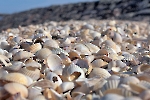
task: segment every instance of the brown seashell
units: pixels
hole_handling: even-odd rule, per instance
[[[20,73],[10,73],[6,75],[1,78],[6,81],[15,82],[28,86],[28,81],[25,75],[24,75]]]
[[[35,56],[39,58],[41,60],[45,59],[51,54],[53,53],[48,49],[46,48],[42,48],[42,49],[36,52]]]
[[[78,58],[80,59],[81,57],[79,52],[75,50],[71,50],[69,53],[69,58],[72,60]]]
[[[97,76],[103,78],[109,78],[111,75],[108,71],[102,68],[93,68],[92,72],[89,74],[90,79],[91,78]]]
[[[142,64],[140,65],[139,65],[137,69],[137,73],[141,73],[149,69],[150,67],[150,65],[148,64]]]
[[[31,53],[26,51],[20,51],[18,52],[14,55],[14,59],[12,60],[20,60],[29,58],[35,56]]]
[[[32,67],[26,67],[22,68],[18,71],[21,73],[32,78],[34,81],[38,79],[39,79],[40,75],[40,70],[36,68]]]
[[[26,98],[28,95],[28,91],[26,87],[25,86],[18,83],[6,83],[8,84],[4,85],[5,90],[11,94],[14,95],[12,94],[20,93],[21,95],[21,97]]]
[[[51,99],[52,97],[51,98],[51,93],[49,88],[47,88],[43,91],[43,95],[44,95],[46,99]]]

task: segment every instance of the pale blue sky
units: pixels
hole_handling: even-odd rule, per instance
[[[92,1],[96,1],[94,0],[0,0],[0,13],[9,13],[9,14],[22,11],[28,10],[33,8],[44,7],[45,7],[56,4],[62,4],[73,3],[77,2]]]

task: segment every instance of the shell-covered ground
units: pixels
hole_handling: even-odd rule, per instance
[[[140,22],[125,21],[113,20],[99,20],[77,21],[72,20],[70,21],[55,22],[53,21],[47,22],[43,24],[31,25],[24,27],[20,26],[17,28],[11,28],[1,32],[0,37],[0,100],[150,100],[150,39],[150,27],[148,23]]]

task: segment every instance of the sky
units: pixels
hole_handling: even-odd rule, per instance
[[[9,14],[10,14],[23,11],[35,8],[42,7],[47,7],[51,5],[61,4],[74,3],[78,2],[91,1],[95,1],[93,0],[0,0],[0,13]]]

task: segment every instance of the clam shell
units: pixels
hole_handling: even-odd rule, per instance
[[[95,60],[91,63],[94,69],[94,67],[106,67],[107,64],[109,64],[101,59],[97,59]]]
[[[120,34],[118,33],[114,33],[113,40],[114,42],[118,43],[122,43],[122,38]]]
[[[77,58],[81,58],[80,53],[79,52],[75,50],[71,50],[69,53],[69,58],[72,60]]]
[[[51,49],[52,53],[56,54],[60,54],[63,53],[68,56],[70,55],[64,50],[60,48],[53,48]]]
[[[76,85],[72,82],[64,82],[59,86],[57,91],[59,92],[57,93],[62,93],[73,89],[75,86]]]
[[[128,76],[130,77],[126,77],[122,79],[121,80],[122,85],[123,84],[127,84],[132,83],[136,84],[140,82],[139,79],[134,76]]]
[[[56,73],[52,72],[48,72],[46,75],[46,79],[50,80],[52,82],[58,86],[60,86],[62,84],[62,80],[61,79]]]
[[[35,55],[30,52],[24,51],[20,51],[18,52],[14,55],[14,59],[12,60],[20,60],[29,58],[34,56]]]
[[[42,95],[37,95],[31,100],[48,100]]]
[[[33,60],[34,61],[29,62],[25,62],[25,66],[28,67],[29,67],[41,68],[43,66],[41,64]]]
[[[40,43],[36,43],[32,45],[27,48],[27,50],[28,50],[33,53],[35,53],[42,48],[41,44]]]
[[[35,56],[39,58],[41,60],[45,59],[51,54],[53,53],[47,48],[42,48],[42,49],[37,52],[36,52]]]
[[[54,54],[50,54],[47,58],[46,60],[46,64],[48,68],[52,71],[56,71],[60,74],[61,74],[63,66],[63,63],[61,59],[58,55]]]
[[[52,98],[52,100],[64,100],[64,97],[55,91],[56,90],[50,89],[51,94]]]
[[[92,72],[89,74],[90,79],[91,78],[96,76],[104,78],[109,78],[111,75],[108,71],[102,68],[93,68]]]
[[[87,47],[83,44],[78,44],[80,43],[76,44],[75,45],[73,49],[79,52],[81,56],[82,55],[91,55],[91,53]]]
[[[64,65],[69,65],[71,63],[71,59],[63,53],[62,53],[58,56],[61,58]]]
[[[88,48],[91,53],[96,53],[101,49],[99,47],[91,43],[85,43],[84,45]]]
[[[148,64],[142,64],[140,65],[139,65],[137,69],[137,73],[141,73],[149,69],[150,67],[150,65]]]
[[[23,98],[26,98],[28,95],[28,91],[26,87],[25,86],[18,83],[6,83],[8,84],[4,85],[5,90],[11,94],[14,95],[12,94],[20,93]]]
[[[34,81],[38,79],[39,79],[40,75],[40,70],[36,68],[32,67],[26,67],[22,68],[18,71],[21,73],[32,78]]]
[[[13,71],[17,71],[22,67],[24,66],[24,63],[20,61],[16,61],[12,63],[13,64],[7,67],[5,67],[5,69]]]
[[[147,90],[143,91],[142,94],[141,92],[139,96],[140,96],[141,99],[142,97],[142,100],[149,100],[150,98],[150,90]]]
[[[10,73],[2,77],[2,79],[7,81],[19,83],[27,86],[28,85],[28,81],[26,77],[26,76],[20,73]]]
[[[28,98],[31,100],[38,95],[40,95],[42,90],[42,89],[37,88],[35,87],[31,87],[33,88],[29,88],[28,91]]]
[[[63,70],[62,77],[63,75],[63,81],[67,81],[65,80],[70,81],[71,81],[75,80],[79,78],[85,78],[85,74],[83,70],[78,66],[72,63],[73,64],[69,64],[71,65],[65,67]]]

